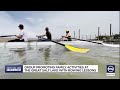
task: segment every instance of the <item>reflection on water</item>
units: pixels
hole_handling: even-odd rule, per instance
[[[41,48],[37,50],[41,51],[39,52],[43,52],[44,48]]]
[[[38,47],[34,49],[35,48],[30,47],[26,49],[24,49],[10,50],[6,52],[6,50],[0,50],[0,62],[3,67],[0,67],[0,69],[2,68],[3,70],[4,66],[3,65],[14,64],[33,65],[99,65],[99,72],[95,74],[93,73],[88,74],[82,73],[72,73],[71,76],[68,72],[68,74],[62,73],[57,74],[53,73],[41,73],[43,74],[39,73],[34,74],[32,73],[28,74],[24,73],[20,75],[20,74],[15,75],[17,74],[12,75],[4,74],[2,77],[0,74],[0,78],[37,78],[118,78],[119,74],[117,71],[119,70],[119,52],[118,48],[108,47],[100,45],[94,44],[96,45],[88,45],[80,46],[82,45],[79,45],[75,47],[80,47],[89,48],[90,50],[89,52],[84,54],[72,52],[67,50],[62,46],[58,45],[54,46],[49,46],[42,48],[43,47]],[[116,76],[114,77],[106,77],[106,65],[108,65],[111,64],[116,65]],[[12,60],[9,60],[10,59]]]
[[[45,61],[45,65],[49,64],[50,58],[50,48],[46,48],[43,53],[43,54]]]
[[[26,64],[26,57],[27,59],[26,54],[26,50],[24,49],[20,49],[22,50],[13,50],[14,52],[17,56],[17,59],[18,57],[21,61],[21,64]]]

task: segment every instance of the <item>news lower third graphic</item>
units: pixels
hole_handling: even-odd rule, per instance
[[[5,65],[5,72],[8,73],[23,73],[23,65]]]
[[[115,65],[107,65],[106,68],[106,73],[107,71],[106,76],[115,76]]]
[[[25,73],[34,72],[32,73],[37,72],[92,72],[90,73],[94,72],[98,72],[98,65],[6,65],[5,68],[5,72],[8,73]]]

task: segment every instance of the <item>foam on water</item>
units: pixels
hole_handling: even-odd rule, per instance
[[[118,44],[108,44],[102,43],[103,45],[111,47],[120,47],[120,45]]]

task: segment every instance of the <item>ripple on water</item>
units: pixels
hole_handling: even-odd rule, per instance
[[[4,68],[4,65],[11,64],[16,64],[33,65],[86,65],[84,64],[91,65],[99,65],[100,67],[100,72],[95,75],[91,74],[74,74],[74,73],[70,75],[66,74],[65,75],[61,74],[56,74],[60,79],[60,77],[67,78],[71,77],[72,78],[80,78],[84,76],[85,76],[86,79],[89,75],[91,79],[92,78],[97,77],[101,78],[105,78],[105,70],[102,68],[104,67],[108,64],[114,64],[118,66],[116,66],[118,69],[119,59],[119,52],[118,48],[105,47],[105,46],[95,44],[93,45],[91,44],[87,45],[84,44],[80,45],[76,45],[76,47],[85,48],[89,48],[90,50],[89,52],[84,54],[72,52],[67,50],[62,46],[58,45],[53,46],[41,47],[31,48],[23,50],[14,50],[4,49],[0,49],[0,68]],[[38,78],[48,78],[44,75],[38,75]],[[21,77],[22,78],[24,78],[28,76],[23,74]],[[32,78],[33,77],[35,78],[36,75],[28,75]],[[15,75],[13,76],[8,76],[11,77],[16,77]],[[48,76],[50,75],[48,74],[46,75]],[[115,78],[118,76],[114,77]],[[52,75],[51,76],[52,78]],[[76,76],[78,77],[75,77]]]

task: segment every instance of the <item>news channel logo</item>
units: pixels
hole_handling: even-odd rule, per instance
[[[107,76],[115,76],[115,65],[107,65],[106,68],[107,71],[105,72],[107,72],[106,75]]]
[[[5,65],[5,73],[23,73],[23,65]]]

